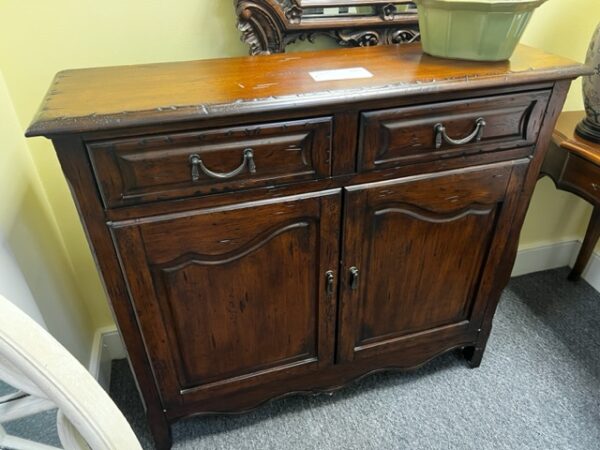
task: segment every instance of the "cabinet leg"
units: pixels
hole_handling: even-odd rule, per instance
[[[148,411],[147,416],[149,426],[154,442],[156,450],[170,450],[172,446],[172,439],[171,428],[162,411],[155,413]]]
[[[600,237],[600,206],[595,206],[588,227],[582,246],[575,264],[568,277],[569,280],[576,281],[580,278],[582,273],[587,265],[594,249]]]
[[[478,346],[470,346],[463,349],[463,355],[466,360],[471,368],[477,368],[481,365],[483,354],[485,350],[485,345],[483,348]]]
[[[485,326],[479,331],[479,336],[476,344],[472,346],[468,346],[463,348],[462,353],[471,368],[478,368],[481,364],[482,360],[487,344],[487,342],[491,332],[491,325]]]

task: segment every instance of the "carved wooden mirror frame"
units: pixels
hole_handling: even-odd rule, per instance
[[[417,11],[413,2],[407,1],[370,0],[234,0],[238,22],[238,28],[242,34],[242,40],[248,44],[252,55],[276,53],[284,52],[287,45],[298,40],[312,40],[319,35],[324,35],[334,39],[342,46],[365,46],[385,44],[413,42],[419,39]]]

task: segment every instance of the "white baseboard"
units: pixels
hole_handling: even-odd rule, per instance
[[[594,253],[591,258],[589,263],[586,269],[582,275],[582,278],[586,280],[596,291],[600,292],[600,254]]]
[[[582,243],[576,240],[571,240],[520,250],[518,253],[512,275],[516,276],[573,265]],[[98,329],[95,334],[89,367],[90,372],[107,391],[110,383],[111,360],[126,358],[126,352],[116,327],[111,326]],[[590,285],[600,292],[600,254],[594,253],[588,266],[582,276]]]
[[[513,269],[512,276],[518,276],[545,270],[553,269],[567,266],[572,267],[577,257],[581,246],[581,242],[577,240],[570,240],[521,250],[518,252],[515,264]],[[582,276],[593,288],[600,292],[600,254],[594,252],[588,265]]]
[[[540,271],[554,269],[571,265],[579,250],[581,243],[575,240],[560,242],[519,250],[512,273],[512,277],[523,275]]]
[[[99,384],[108,392],[110,386],[111,366],[111,361],[115,359],[121,359],[126,358],[126,353],[120,336],[116,326],[108,326],[96,330],[94,337],[90,359],[89,368],[89,372],[97,379]]]

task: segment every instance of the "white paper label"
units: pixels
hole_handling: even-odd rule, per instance
[[[366,69],[362,67],[354,67],[352,68],[340,69],[309,72],[310,76],[317,82],[339,80],[355,79],[366,78],[370,78],[374,75]]]

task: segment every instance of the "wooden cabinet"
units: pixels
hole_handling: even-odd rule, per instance
[[[554,123],[566,96],[571,79],[585,72],[578,64],[522,46],[510,62],[490,64],[441,60],[423,55],[418,44],[247,58],[60,72],[27,135],[51,137],[79,211],[107,291],[147,412],[149,423],[159,449],[171,446],[170,423],[189,415],[246,411],[270,399],[292,393],[333,391],[365,374],[383,369],[416,367],[444,352],[460,348],[472,366],[479,366],[491,328],[494,311],[514,263],[519,233]],[[364,79],[313,81],[310,71],[354,67],[359,63],[374,75]]]

